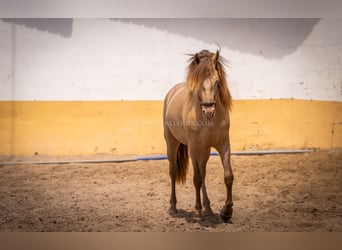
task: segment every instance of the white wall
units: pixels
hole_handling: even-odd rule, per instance
[[[231,65],[227,70],[229,77],[229,86],[235,99],[251,99],[292,98],[337,101],[342,101],[342,19],[190,19],[132,19],[114,20],[110,19],[38,20],[0,20],[0,100],[162,100],[168,89],[177,82],[184,80],[188,57],[183,54],[196,52],[202,49],[217,50],[216,42],[222,46],[221,54],[229,60]]]

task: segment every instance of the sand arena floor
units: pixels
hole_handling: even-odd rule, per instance
[[[195,195],[192,180],[192,167],[190,166],[186,185],[177,185],[178,214],[168,214],[170,187],[167,160],[130,162],[110,164],[86,164],[8,165],[0,164],[0,231],[113,231],[117,232],[150,231],[162,232],[177,231],[209,231],[213,232],[254,231],[342,231],[342,149],[302,154],[250,156],[232,156],[232,164],[235,177],[233,188],[234,211],[231,223],[224,223],[219,218],[218,214],[225,200],[225,189],[223,181],[223,170],[218,156],[211,156],[207,166],[207,188],[214,215],[205,217],[200,220],[194,218],[194,203]]]

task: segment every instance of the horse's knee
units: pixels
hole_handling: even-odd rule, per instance
[[[234,175],[230,172],[231,173],[227,172],[229,173],[225,173],[224,178],[225,184],[229,186],[232,185],[234,179]]]
[[[200,189],[202,187],[202,183],[203,183],[201,179],[197,178],[194,178],[193,181],[194,186]]]

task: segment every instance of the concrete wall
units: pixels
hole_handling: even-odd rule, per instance
[[[0,71],[1,87],[0,100],[107,100],[161,100],[167,91],[175,82],[184,80],[184,73],[187,63],[185,53],[193,53],[205,48],[213,50],[217,49],[216,41],[222,48],[222,53],[231,63],[229,70],[230,88],[235,99],[295,98],[342,101],[341,85],[342,73],[341,45],[342,41],[341,20],[297,19],[229,19],[206,20],[158,19],[125,19],[121,20],[103,19],[77,19],[73,20],[57,19],[2,19],[0,28],[1,67]]]
[[[187,63],[187,53],[194,53],[202,49],[216,50],[220,44],[222,55],[229,60],[228,73],[229,87],[235,100],[232,116],[232,128],[231,133],[233,149],[302,147],[319,147],[326,148],[342,146],[342,29],[342,19],[120,19],[1,19],[0,27],[0,140],[5,141],[0,147],[0,154],[71,154],[111,153],[116,154],[144,154],[163,153],[165,149],[162,135],[161,112],[163,99],[167,91],[176,83],[184,80]],[[276,106],[279,112],[273,112]]]

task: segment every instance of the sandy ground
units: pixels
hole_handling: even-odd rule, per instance
[[[179,212],[172,215],[168,213],[170,185],[168,173],[168,164],[167,160],[130,162],[113,164],[93,164],[9,165],[0,164],[0,231],[158,231],[210,231],[214,232],[227,231],[342,231],[342,149],[292,155],[232,156],[232,162],[235,179],[233,188],[234,210],[232,223],[225,223],[219,219],[218,213],[225,201],[225,189],[223,181],[223,170],[218,156],[212,156],[207,165],[207,189],[215,215],[205,217],[200,220],[194,218],[194,188],[192,182],[192,171],[191,166],[186,185],[177,185],[178,205]]]

